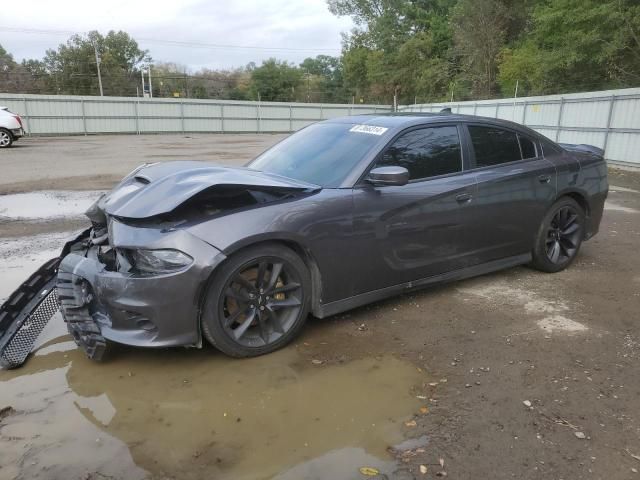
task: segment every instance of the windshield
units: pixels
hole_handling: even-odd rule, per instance
[[[249,164],[249,168],[280,175],[326,187],[338,187],[351,171],[380,140],[382,134],[387,129],[379,127],[366,127],[340,123],[317,123],[297,132],[262,154]]]

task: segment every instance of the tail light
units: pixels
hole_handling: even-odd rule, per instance
[[[17,120],[20,125],[21,128],[23,128],[23,125],[21,117],[18,115],[13,115],[16,120]]]

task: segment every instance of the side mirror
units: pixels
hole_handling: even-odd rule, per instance
[[[407,184],[410,176],[408,171],[406,168],[398,166],[384,166],[372,169],[369,173],[367,180],[371,184],[381,186],[401,186]]]

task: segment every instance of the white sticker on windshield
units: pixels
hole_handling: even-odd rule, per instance
[[[368,125],[354,125],[350,130],[350,132],[354,132],[365,133],[379,136],[384,134],[389,128],[384,127]]]

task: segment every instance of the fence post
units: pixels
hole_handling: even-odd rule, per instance
[[[607,122],[605,136],[603,148],[604,154],[606,160],[606,150],[611,127],[612,117],[614,106],[616,100],[616,96],[612,94],[610,101]]]
[[[221,133],[224,133],[225,131],[225,126],[224,122],[225,118],[224,115],[224,104],[220,104],[221,129]]]
[[[256,109],[257,129],[257,133],[261,133],[261,109],[260,102],[257,103]]]
[[[28,101],[27,97],[23,97],[24,105],[24,114],[26,127],[28,136],[31,136],[31,127],[28,108]]]
[[[83,97],[81,100],[81,109],[82,113],[83,127],[84,134],[86,137],[87,133],[86,117],[85,108],[85,101]]]
[[[478,106],[477,101],[474,105],[473,115],[476,116],[477,112],[477,110]]]
[[[140,134],[139,119],[139,100],[137,96],[137,99],[134,105],[135,107],[135,116],[136,134],[138,135]]]
[[[293,132],[293,121],[292,110],[292,106],[293,105],[289,104],[289,132]]]
[[[324,119],[324,111],[323,106],[324,105],[320,104],[320,120]],[[375,112],[375,106],[374,108],[374,114]]]
[[[494,118],[498,119],[499,103],[497,100],[496,102],[495,114]]]
[[[559,114],[558,116],[556,132],[555,137],[555,141],[557,142],[559,138],[559,134],[561,129],[564,104],[564,97],[561,97],[560,104]]]
[[[182,134],[185,134],[185,127],[184,108],[184,101],[180,101],[181,122],[181,126]]]
[[[522,120],[521,124],[523,125],[526,125],[526,117],[527,101],[524,101],[523,104],[523,109]]]

